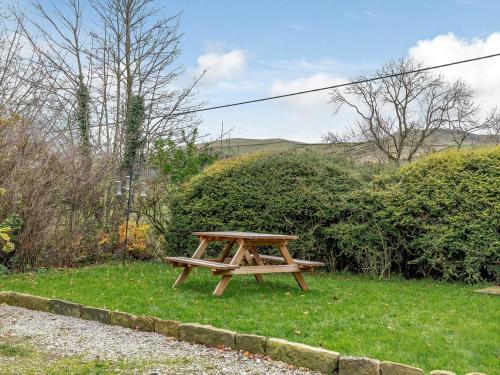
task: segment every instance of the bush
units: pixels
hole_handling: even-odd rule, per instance
[[[389,195],[385,189],[388,180],[390,181],[392,174],[384,173],[361,189],[353,192],[346,198],[345,205],[340,208],[342,220],[324,230],[328,237],[335,246],[337,263],[336,268],[365,273],[381,277],[389,277],[391,272],[404,273],[405,264],[404,257],[399,246],[401,234],[393,227],[391,218],[392,212],[388,204]]]
[[[413,258],[410,262],[418,267],[417,272],[423,275],[435,275],[448,280],[461,280],[472,282],[498,277],[500,254],[500,147],[468,151],[454,151],[439,153],[402,168],[398,182],[394,186],[394,193],[391,197],[391,204],[393,211],[392,219],[397,230],[404,234],[404,246]]]
[[[148,259],[154,259],[158,257],[154,243],[151,236],[151,228],[149,224],[137,224],[131,221],[128,224],[127,237],[126,234],[126,223],[124,222],[119,226],[118,233],[119,246],[125,246],[126,237],[127,239],[127,255],[137,259],[145,260]]]
[[[196,230],[211,231],[235,230],[261,232],[268,232],[299,235],[299,240],[290,242],[290,249],[293,256],[308,259],[323,260],[332,265],[334,257],[334,249],[323,233],[325,228],[339,220],[339,208],[343,203],[345,194],[362,186],[362,179],[346,162],[323,155],[308,152],[300,153],[286,152],[288,153],[258,153],[216,162],[208,167],[200,174],[187,181],[172,199],[170,224],[168,228],[166,239],[167,251],[171,254],[190,255],[197,244],[191,233]]]
[[[338,248],[341,255],[348,258],[347,268],[387,276],[392,270],[409,277],[432,276],[444,279],[476,282],[486,279],[497,279],[499,274],[500,244],[500,147],[465,152],[457,151],[438,153],[408,165],[393,174],[379,176],[363,191],[354,192],[348,199],[342,214],[344,221],[333,225],[326,231]]]
[[[0,261],[5,261],[5,258],[8,258],[10,254],[15,250],[15,241],[17,236],[19,232],[22,227],[23,222],[20,216],[16,214],[12,214],[6,218],[2,221],[0,221]],[[0,187],[0,197],[6,194],[6,190]]]
[[[196,230],[238,230],[297,234],[300,239],[289,244],[293,255],[300,258],[326,261],[332,269],[342,269],[386,277],[393,273],[411,277],[432,276],[440,279],[473,282],[498,279],[500,252],[500,147],[467,151],[453,151],[438,153],[403,167],[398,170],[356,167],[344,161],[311,153],[254,154],[215,163],[187,182],[173,198],[171,223],[168,227],[166,240],[168,253],[190,255],[197,243],[190,233]]]

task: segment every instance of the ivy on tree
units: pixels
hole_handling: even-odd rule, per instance
[[[126,171],[130,171],[137,160],[137,158],[139,151],[142,146],[143,140],[141,136],[141,130],[144,120],[145,112],[144,99],[139,95],[133,95],[130,99],[126,116],[126,139],[125,148],[122,167]]]

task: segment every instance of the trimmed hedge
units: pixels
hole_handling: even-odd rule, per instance
[[[301,240],[291,242],[290,247],[294,257],[324,261],[332,268],[385,276],[395,273],[409,277],[432,276],[437,278],[470,282],[498,279],[500,252],[500,147],[468,151],[453,151],[437,153],[396,170],[389,170],[372,175],[375,169],[359,167],[332,157],[310,153],[259,153],[217,162],[187,182],[172,199],[171,219],[166,240],[168,253],[190,255],[197,244],[190,232],[198,230],[235,230],[297,234]]]
[[[417,271],[423,275],[431,274],[449,280],[462,280],[474,282],[498,277],[500,257],[500,147],[496,147],[469,151],[452,151],[435,154],[405,167],[401,169],[399,181],[392,187],[395,192],[391,201],[393,209],[392,219],[397,230],[404,234],[404,246],[412,257],[411,263],[418,267]]]
[[[322,230],[339,220],[339,214],[345,194],[361,187],[362,179],[348,163],[326,156],[308,152],[301,153],[287,152],[285,153],[258,153],[217,162],[208,167],[204,171],[187,182],[173,198],[172,202],[170,223],[166,240],[168,253],[190,255],[198,242],[190,233],[197,230],[212,231],[232,230],[294,234],[299,235],[299,240],[290,243],[291,255],[305,259],[325,260],[330,263],[334,249],[327,243]]]
[[[339,253],[351,260],[346,263],[350,269],[387,276],[393,270],[408,277],[431,276],[447,280],[459,280],[469,282],[498,279],[500,252],[500,147],[468,151],[451,151],[434,154],[403,167],[393,175],[376,177],[368,187],[351,195],[342,215],[345,220],[331,226],[326,232],[336,242]]]

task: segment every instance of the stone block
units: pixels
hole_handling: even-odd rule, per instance
[[[3,303],[5,303],[9,305],[14,305],[15,303],[16,297],[16,293],[9,291],[0,291],[0,304]]]
[[[359,357],[341,356],[339,360],[339,370],[338,375],[379,375],[380,369],[380,362],[371,358]]]
[[[199,343],[210,346],[217,346],[222,345],[233,348],[235,347],[235,341],[236,333],[228,330],[216,328],[209,325],[204,325],[193,323],[189,323],[185,324],[181,324],[179,328],[179,337],[185,341]]]
[[[105,309],[97,308],[86,306],[82,306],[81,309],[81,318],[83,319],[95,321],[100,322],[104,324],[110,324],[111,322],[111,315],[110,311]]]
[[[150,317],[144,316],[138,316],[131,314],[123,312],[117,311],[110,311],[110,324],[141,331],[150,332],[154,332],[155,319]]]
[[[304,367],[316,371],[329,374],[333,374],[337,367],[340,354],[338,353],[323,349],[279,339],[272,338],[267,340],[266,345],[266,354],[270,356],[272,359],[281,361],[299,367]]]
[[[21,307],[33,310],[46,312],[50,312],[51,305],[50,302],[51,300],[47,298],[26,294],[20,293],[16,293],[16,298],[15,305]]]
[[[110,321],[111,325],[121,326],[122,327],[129,328],[133,328],[133,323],[136,317],[133,315],[128,313],[117,311],[111,311],[110,314]]]
[[[79,318],[81,317],[81,306],[82,305],[66,301],[55,299],[51,299],[49,303],[50,303],[50,312],[56,314]]]
[[[154,332],[155,328],[154,322],[154,318],[146,316],[138,316],[132,315],[132,325],[130,328],[141,331],[148,332]]]
[[[450,371],[444,370],[434,370],[430,372],[430,375],[456,375],[455,373]]]
[[[237,334],[235,341],[235,348],[240,350],[244,350],[254,354],[265,354],[266,350],[266,343],[267,339],[266,337],[252,334]]]
[[[380,374],[383,375],[424,375],[424,371],[422,369],[410,366],[392,362],[388,361],[383,361],[380,365]]]
[[[158,318],[154,319],[154,331],[169,337],[179,338],[179,328],[181,323],[177,321],[171,320],[167,320],[157,319]]]

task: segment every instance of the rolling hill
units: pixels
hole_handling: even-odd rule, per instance
[[[218,153],[224,157],[229,157],[246,154],[257,151],[278,151],[295,150],[299,151],[308,150],[312,150],[330,153],[335,153],[346,154],[362,162],[371,162],[376,161],[376,157],[373,155],[372,146],[365,142],[356,143],[352,142],[337,144],[315,143],[307,143],[278,138],[262,139],[240,138],[228,138],[220,140],[213,141],[206,144],[210,149]],[[451,131],[442,129],[437,131],[428,138],[426,143],[419,155],[440,151],[456,146]],[[462,148],[489,145],[495,144],[491,136],[484,134],[470,134],[462,146]]]

